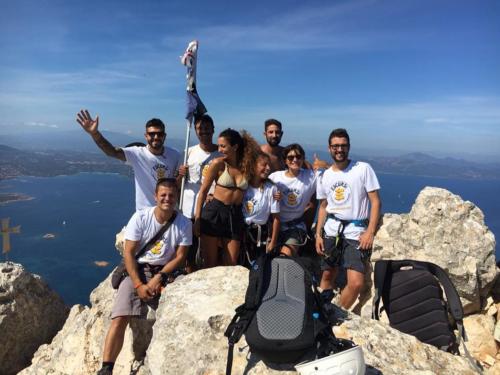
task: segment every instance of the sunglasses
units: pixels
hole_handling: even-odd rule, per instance
[[[160,138],[165,136],[165,133],[163,132],[147,132],[147,135],[152,138],[154,138],[156,136],[160,137]]]
[[[302,160],[302,155],[298,154],[294,154],[296,155],[290,155],[286,156],[286,159],[291,162],[292,161],[295,159],[300,160]]]

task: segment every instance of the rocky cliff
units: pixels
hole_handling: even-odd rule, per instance
[[[48,288],[46,283],[38,276],[26,272],[22,266],[10,262],[0,263],[0,330],[1,334],[0,355],[0,373],[5,375],[14,374],[30,364],[31,358],[40,345],[50,342],[63,325],[67,316],[68,310],[59,296]]]
[[[420,194],[410,213],[402,215],[386,214],[376,238],[372,260],[408,258],[435,262],[446,270],[457,287],[467,312],[466,326],[470,339],[468,347],[489,368],[488,373],[498,373],[500,369],[498,349],[500,334],[499,317],[500,313],[498,272],[494,261],[495,241],[491,232],[485,227],[482,213],[477,207],[442,189],[426,188]],[[243,302],[249,272],[241,267],[219,267],[214,269],[200,271],[179,279],[164,290],[155,318],[137,323],[127,330],[125,345],[115,367],[115,374],[129,374],[132,370],[137,374],[224,374],[228,340],[222,335],[234,312],[234,308]],[[380,371],[384,374],[473,374],[474,370],[464,358],[445,353],[391,328],[388,324],[367,318],[372,291],[368,287],[355,308],[361,315],[350,314],[350,319],[334,329],[338,336],[352,339],[363,348],[369,373]],[[100,366],[102,347],[109,323],[109,314],[115,293],[108,278],[95,289],[91,296],[91,307],[74,306],[63,328],[49,345],[42,345],[35,354],[30,367],[20,374],[93,374]],[[249,353],[243,337],[236,348],[233,369],[233,374],[295,374],[293,367],[269,368],[256,356]]]

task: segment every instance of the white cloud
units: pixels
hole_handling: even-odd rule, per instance
[[[37,127],[57,128],[59,128],[59,126],[55,124],[49,124],[41,122],[26,122],[25,125]]]

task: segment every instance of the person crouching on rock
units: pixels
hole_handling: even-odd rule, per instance
[[[137,211],[131,218],[126,227],[125,238],[124,260],[128,276],[123,279],[119,286],[111,314],[112,321],[106,337],[103,353],[103,365],[98,375],[112,374],[114,364],[123,346],[125,330],[131,317],[141,317],[147,310],[146,304],[156,310],[162,288],[168,282],[169,274],[179,268],[183,267],[187,253],[192,241],[192,222],[181,214],[176,212],[175,208],[178,197],[178,191],[175,178],[164,178],[157,181],[155,192],[156,206]]]

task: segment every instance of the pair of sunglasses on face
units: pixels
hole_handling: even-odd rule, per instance
[[[287,161],[291,162],[295,159],[299,161],[302,160],[303,156],[299,154],[296,154],[292,155],[287,155],[286,158]]]

